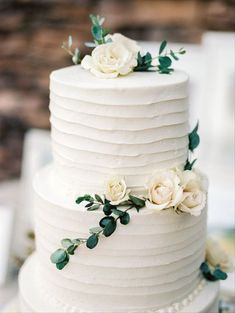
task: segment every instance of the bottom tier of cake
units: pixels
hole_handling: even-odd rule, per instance
[[[53,297],[53,290],[43,290],[43,286],[38,283],[37,258],[36,254],[30,257],[21,270],[19,282],[20,298],[20,308],[22,313],[33,312],[48,313],[65,312],[88,313],[93,313],[86,311],[80,311],[72,306],[68,303],[62,303],[60,300]],[[172,313],[176,312],[185,313],[217,313],[218,311],[219,283],[206,282],[203,278],[195,289],[189,296],[178,303],[173,303],[171,306],[154,310],[149,310],[146,312],[138,311],[125,313]]]

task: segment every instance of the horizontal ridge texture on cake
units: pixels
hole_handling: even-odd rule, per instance
[[[20,298],[20,302],[21,312],[28,313],[53,313],[57,312],[80,313],[94,313],[94,310],[88,311],[72,306],[68,303],[63,303],[58,299],[53,296],[45,289],[40,284],[40,290],[36,278],[38,271],[38,261],[36,255],[32,255],[26,262],[21,271],[19,280]],[[153,309],[133,311],[125,311],[125,313],[192,313],[213,313],[218,312],[219,292],[219,282],[214,283],[201,281],[195,289],[185,298],[181,301],[160,309]],[[123,311],[117,311],[114,313],[123,313]],[[97,313],[108,313],[103,311]]]
[[[97,192],[102,190],[103,182],[112,174],[124,175],[129,187],[139,190],[145,185],[146,181],[153,170],[175,166],[182,166],[187,158],[188,134],[188,106],[187,93],[188,77],[184,72],[176,71],[171,75],[162,75],[154,73],[132,73],[126,77],[121,77],[115,80],[105,80],[94,77],[79,66],[74,66],[52,72],[50,79],[50,104],[52,131],[52,142],[55,164],[55,180],[61,183],[61,188],[73,192],[77,191]]]
[[[56,299],[66,306],[74,307],[75,312],[125,312],[140,312],[150,309],[159,309],[180,301],[189,295],[198,286],[200,279],[199,268],[204,259],[206,231],[206,207],[200,216],[196,218],[188,214],[180,215],[170,210],[157,213],[148,209],[142,209],[140,213],[131,212],[131,222],[128,227],[120,225],[115,233],[109,238],[102,238],[97,249],[90,250],[83,246],[79,248],[63,271],[58,271],[49,261],[51,252],[55,250],[60,240],[67,237],[71,238],[86,237],[89,228],[98,224],[102,215],[101,211],[88,212],[83,206],[77,206],[72,199],[56,190],[55,186],[50,184],[53,173],[53,167],[48,166],[37,175],[34,186],[37,195],[35,206],[37,257],[37,267],[35,281],[44,293]]]
[[[142,193],[147,181],[155,170],[177,166],[183,168],[188,156],[188,76],[183,72],[175,71],[170,75],[161,75],[157,73],[135,72],[117,79],[98,79],[77,65],[52,72],[50,79],[50,99],[52,148],[54,156],[54,162],[39,172],[34,181],[35,199],[36,253],[26,264],[20,276],[20,294],[22,312],[132,313],[192,312],[205,313],[212,312],[212,305],[218,294],[217,284],[210,291],[203,283],[199,268],[205,257],[207,207],[205,206],[200,216],[196,217],[189,214],[178,214],[172,209],[158,212],[143,207],[138,214],[135,210],[130,211],[131,220],[127,227],[119,224],[114,234],[108,238],[101,236],[98,247],[91,250],[81,245],[61,272],[50,261],[50,256],[58,247],[62,238],[87,238],[90,228],[99,225],[99,221],[104,215],[102,210],[89,212],[83,204],[77,205],[75,201],[78,195],[95,193],[104,194],[104,182],[113,174],[124,176],[128,187],[135,193]],[[208,299],[203,298],[200,292],[207,295]]]

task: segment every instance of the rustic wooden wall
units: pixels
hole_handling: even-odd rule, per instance
[[[213,1],[199,0],[66,0],[51,1],[20,0],[0,0],[0,139],[0,179],[9,176],[19,175],[19,169],[22,141],[25,129],[32,127],[38,127],[45,128],[49,127],[48,116],[48,76],[51,70],[70,64],[70,60],[60,47],[61,42],[70,34],[80,43],[90,39],[89,13],[97,13],[107,17],[106,25],[114,31],[119,31],[131,37],[146,40],[160,40],[164,38],[172,41],[191,42],[200,42],[201,35],[205,29],[222,30],[234,30],[235,22],[234,0],[217,0]]]

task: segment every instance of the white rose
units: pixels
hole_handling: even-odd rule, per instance
[[[205,208],[206,202],[206,193],[205,188],[207,188],[202,185],[205,185],[205,178],[203,182],[203,180],[201,176],[193,171],[189,170],[188,170],[181,172],[181,182],[183,189],[183,197],[181,202],[178,206],[178,209],[183,212],[189,213],[194,216],[199,216],[204,208]]]
[[[113,42],[118,43],[123,45],[131,52],[132,52],[135,57],[137,56],[137,53],[142,49],[138,45],[136,41],[129,38],[119,33],[113,33],[115,34],[110,34],[106,36],[106,39],[110,39]]]
[[[209,265],[213,267],[220,266],[221,270],[225,272],[232,272],[233,270],[233,264],[232,259],[224,250],[217,241],[214,240],[210,238],[210,239],[207,240],[206,249],[206,260],[209,264]]]
[[[116,176],[113,176],[107,181],[106,186],[105,196],[107,200],[111,201],[112,206],[113,205],[117,205],[124,201],[128,200],[129,196],[129,192],[130,192],[127,188],[124,178]]]
[[[137,49],[132,42],[133,41],[121,35],[120,36],[126,38],[119,41],[114,41],[103,44],[96,47],[92,52],[91,56],[87,55],[82,59],[81,66],[85,69],[90,70],[91,73],[100,78],[114,78],[120,75],[126,75],[131,72],[137,63],[135,48]],[[114,35],[120,35],[115,33],[112,38],[116,40]]]
[[[175,170],[168,170],[162,171],[156,173],[148,183],[148,199],[146,202],[146,207],[152,209],[161,210],[177,206],[180,201],[181,201],[183,193],[182,187],[180,185],[180,179],[177,174]]]

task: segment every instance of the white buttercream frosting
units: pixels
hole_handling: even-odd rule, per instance
[[[209,312],[218,294],[217,284],[208,290],[201,279],[199,268],[205,257],[206,223],[207,208],[205,207],[200,216],[196,217],[186,214],[178,214],[172,210],[165,210],[158,212],[145,208],[139,212],[130,211],[131,221],[128,226],[120,225],[110,238],[102,237],[96,249],[90,250],[84,246],[79,247],[67,266],[59,272],[50,261],[50,256],[59,246],[61,238],[87,237],[90,228],[96,226],[103,215],[102,211],[88,212],[84,206],[75,204],[76,195],[86,193],[104,193],[104,183],[112,174],[124,177],[127,187],[141,193],[153,171],[174,166],[183,167],[188,155],[188,112],[187,75],[179,70],[169,75],[161,75],[157,73],[132,73],[127,77],[105,80],[96,78],[79,66],[73,66],[53,72],[50,81],[50,104],[52,131],[52,143],[54,158],[53,164],[45,168],[36,176],[34,187],[36,196],[35,201],[36,241],[37,253],[24,267],[20,277],[20,288],[22,312],[128,313],[195,312],[202,313]],[[201,296],[202,291],[207,295],[207,299]]]
[[[156,73],[132,73],[126,77],[106,80],[98,79],[78,66],[72,66],[52,73],[50,87],[50,102],[52,133],[52,140],[55,164],[56,181],[61,181],[61,188],[73,194],[77,190],[96,191],[101,190],[103,181],[113,174],[123,175],[130,187],[140,189],[145,185],[146,181],[153,170],[175,166],[181,166],[185,163],[187,156],[188,136],[188,115],[187,86],[188,78],[185,73],[177,71],[170,75],[163,75]]]
[[[139,212],[131,211],[131,223],[127,226],[119,225],[115,233],[109,238],[102,238],[96,249],[90,250],[83,246],[79,248],[66,267],[61,271],[56,270],[54,265],[49,262],[50,254],[57,248],[61,238],[67,238],[87,237],[89,228],[97,225],[103,213],[101,211],[87,212],[83,205],[76,205],[74,200],[62,193],[55,182],[51,184],[50,174],[53,177],[53,167],[46,167],[36,178],[34,186],[37,194],[35,215],[36,219],[37,249],[37,266],[36,283],[47,295],[51,289],[54,298],[73,309],[74,312],[128,312],[144,312],[150,310],[156,312],[163,307],[168,307],[183,300],[198,287],[200,279],[199,268],[205,256],[206,220],[206,208],[199,217],[193,217],[188,214],[177,214],[171,210],[156,212],[152,210],[144,209]]]

